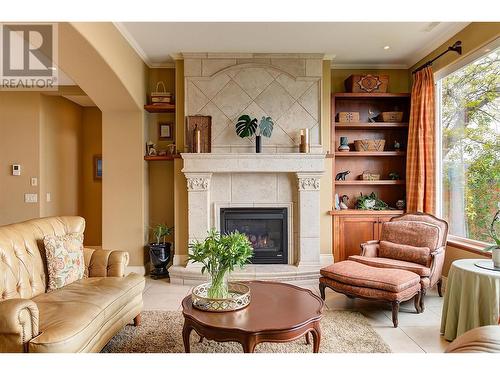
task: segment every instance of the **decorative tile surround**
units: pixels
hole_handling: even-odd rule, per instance
[[[188,194],[188,237],[190,242],[203,239],[210,228],[219,228],[219,212],[221,207],[287,207],[289,214],[289,265],[254,265],[246,267],[243,272],[232,274],[237,278],[261,278],[281,280],[313,279],[318,277],[322,261],[320,254],[320,179],[324,171],[325,154],[315,154],[284,153],[276,154],[235,153],[225,154],[218,153],[204,154],[182,153],[184,164],[182,171],[186,175]],[[198,266],[191,264],[185,265],[177,264],[169,269],[172,283],[196,283],[203,279]]]
[[[310,128],[311,152],[322,152],[320,127],[321,121],[322,54],[223,54],[197,53],[184,55],[185,88],[185,103],[186,115],[212,115],[212,152],[253,152],[253,140],[240,138],[236,135],[234,125],[243,113],[259,119],[263,116],[271,116],[276,124],[271,138],[263,140],[263,152],[297,152],[300,141],[300,128]]]

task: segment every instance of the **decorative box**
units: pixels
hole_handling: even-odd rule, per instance
[[[381,139],[379,140],[354,140],[354,144],[356,152],[357,151],[383,151],[384,149],[385,144],[385,140]]]
[[[356,123],[360,121],[360,116],[359,112],[339,112],[338,117],[338,121],[341,122],[349,122]]]
[[[381,112],[380,116],[381,116],[383,122],[402,122],[403,116],[403,112]]]
[[[362,180],[368,181],[379,180],[380,180],[380,174],[370,173],[372,172],[367,171],[363,171],[363,173],[361,176]]]
[[[352,75],[347,78],[344,82],[345,86],[347,92],[358,93],[386,93],[388,88],[389,76],[387,75],[377,75],[368,74],[364,75]]]

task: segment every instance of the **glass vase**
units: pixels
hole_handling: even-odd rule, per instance
[[[213,299],[224,299],[228,298],[229,294],[228,281],[228,272],[219,272],[219,273],[211,275],[210,286],[207,291],[207,297]]]

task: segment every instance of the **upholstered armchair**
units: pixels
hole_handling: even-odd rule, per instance
[[[427,289],[437,285],[439,295],[442,296],[442,269],[444,260],[448,229],[447,222],[429,214],[417,213],[411,213],[392,218],[389,222],[383,223],[380,239],[361,244],[361,256],[350,256],[349,260],[359,262],[373,267],[399,269],[410,271],[419,275],[422,290],[421,303],[421,309],[424,310],[424,297]]]

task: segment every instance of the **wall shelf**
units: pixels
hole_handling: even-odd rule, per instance
[[[359,130],[381,129],[404,128],[408,128],[408,122],[393,123],[387,122],[388,123],[382,122],[377,122],[373,123],[369,122],[357,123],[335,122],[335,128],[338,130]]]
[[[344,181],[335,181],[335,185],[402,185],[406,184],[404,180],[348,180]]]
[[[351,151],[347,152],[335,152],[335,157],[391,157],[395,156],[398,157],[402,157],[406,155],[406,153],[401,151]]]
[[[149,161],[170,161],[172,160],[181,158],[181,156],[180,154],[177,154],[173,155],[155,156],[144,156],[144,160]]]
[[[164,104],[150,104],[144,105],[144,108],[147,112],[152,113],[171,113],[175,112],[175,104],[171,103],[167,104],[166,103]]]
[[[345,210],[334,210],[328,211],[328,214],[332,216],[346,216],[355,215],[370,216],[385,215],[389,215],[393,216],[400,215],[404,213],[404,210],[364,210],[352,209],[349,209]]]
[[[338,98],[353,98],[357,99],[362,98],[408,98],[410,97],[410,93],[335,93],[334,96]]]

